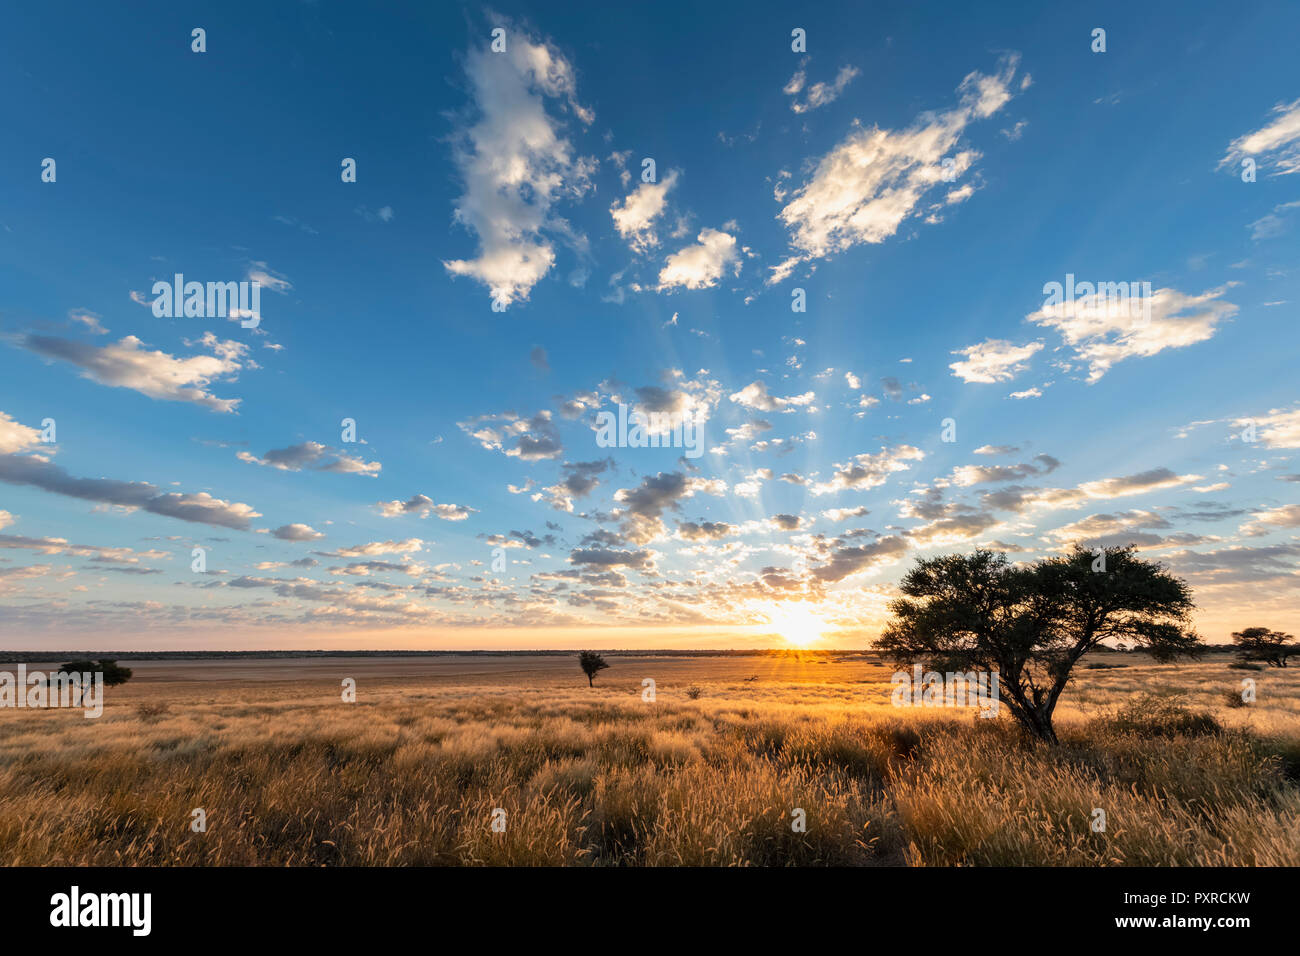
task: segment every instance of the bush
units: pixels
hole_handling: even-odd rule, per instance
[[[686,696],[692,700],[698,700],[701,696],[703,692],[699,686],[695,685],[691,685],[686,690]]]

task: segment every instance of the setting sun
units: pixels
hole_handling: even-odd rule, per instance
[[[768,626],[791,644],[802,647],[809,646],[821,639],[827,631],[833,630],[834,626],[829,624],[806,603],[799,602],[773,603],[760,611],[768,620]]]

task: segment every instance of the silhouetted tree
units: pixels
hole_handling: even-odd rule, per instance
[[[1093,552],[1076,545],[1068,555],[1013,567],[1003,555],[980,549],[970,555],[951,555],[919,560],[900,583],[904,596],[889,603],[893,616],[877,646],[899,664],[921,663],[939,671],[963,672],[998,669],[999,695],[1025,730],[1040,739],[1057,743],[1051,715],[1078,659],[1105,640],[1123,638],[1163,661],[1184,654],[1195,654],[1203,647],[1198,636],[1187,629],[1193,604],[1189,586],[1156,563],[1137,558],[1133,546]]]
[[[1263,661],[1272,666],[1283,668],[1287,667],[1287,657],[1300,655],[1300,642],[1296,642],[1291,635],[1261,627],[1251,627],[1232,633],[1231,638],[1238,649],[1238,657],[1241,662]]]
[[[105,686],[116,686],[127,682],[133,675],[133,671],[129,668],[118,665],[115,660],[104,659],[97,661],[87,659],[63,663],[59,666],[58,671],[68,673],[102,673],[103,682]]]
[[[601,670],[610,666],[601,655],[593,651],[582,651],[579,655],[580,667],[589,679],[589,686],[594,686],[594,676]]]

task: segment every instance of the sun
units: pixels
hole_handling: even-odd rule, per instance
[[[833,630],[834,626],[828,623],[808,604],[801,602],[784,602],[770,604],[759,612],[768,618],[770,628],[791,644],[802,647],[810,646],[822,638],[827,631]]]

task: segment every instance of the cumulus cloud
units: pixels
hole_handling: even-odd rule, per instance
[[[1267,415],[1256,418],[1235,419],[1234,424],[1239,428],[1254,427],[1256,439],[1271,449],[1285,449],[1300,448],[1300,404],[1290,409],[1271,409]],[[3,422],[0,422],[0,446],[3,446]]]
[[[799,530],[805,526],[805,522],[802,516],[790,514],[775,514],[769,520],[770,524],[777,530],[786,531],[790,531]]]
[[[661,472],[652,476],[645,476],[638,487],[630,489],[618,489],[613,498],[624,507],[615,514],[624,521],[624,536],[635,544],[643,544],[663,536],[666,532],[662,519],[665,510],[679,510],[680,502],[700,493],[719,495],[727,489],[725,483],[716,479],[704,479],[677,472]]]
[[[1281,528],[1300,528],[1300,504],[1292,504],[1258,511],[1250,521],[1240,527],[1241,534],[1252,537],[1266,534],[1273,530]]]
[[[327,556],[334,557],[365,557],[392,554],[405,554],[422,551],[424,540],[417,538],[410,538],[400,541],[391,540],[371,542],[339,549]]]
[[[1028,360],[1045,346],[1040,342],[1032,342],[1025,345],[1016,345],[1005,340],[989,339],[984,342],[953,352],[966,358],[949,365],[955,376],[967,382],[990,384],[1010,380],[1028,367]]]
[[[835,465],[835,470],[831,479],[813,486],[812,491],[815,496],[845,490],[865,490],[883,485],[891,474],[910,468],[907,462],[923,459],[926,453],[911,445],[901,445],[893,448],[882,448],[879,453],[857,455],[848,463]]]
[[[696,243],[685,247],[668,257],[658,277],[658,291],[668,291],[678,287],[695,290],[715,287],[731,266],[738,275],[740,267],[739,249],[735,236],[720,230],[705,228],[698,234]]]
[[[771,396],[765,383],[760,380],[756,380],[737,392],[733,393],[729,396],[730,401],[751,408],[764,411],[792,411],[796,408],[810,405],[815,399],[815,393],[811,391],[794,396],[782,397]]]
[[[248,347],[239,342],[218,340],[210,331],[198,343],[214,354],[179,358],[159,350],[148,351],[138,337],[128,335],[115,344],[96,346],[54,336],[28,334],[18,341],[22,347],[46,359],[66,362],[80,368],[82,377],[106,386],[128,388],[155,399],[192,403],[222,413],[234,412],[241,400],[215,397],[207,388],[215,380],[234,377],[243,366]]]
[[[607,568],[616,567],[629,567],[639,569],[649,569],[654,567],[653,552],[644,549],[635,551],[604,548],[587,548],[572,550],[569,559],[572,564]]]
[[[301,523],[293,523],[281,526],[271,531],[271,535],[277,539],[295,542],[317,540],[324,537],[324,534],[316,531],[308,525]]]
[[[956,148],[970,123],[993,115],[1013,97],[1012,82],[1018,63],[1017,55],[1004,58],[993,75],[970,72],[958,87],[959,105],[945,111],[923,113],[908,127],[898,131],[855,125],[847,137],[817,163],[810,179],[795,192],[778,216],[790,233],[792,256],[774,267],[768,283],[783,281],[800,262],[827,257],[863,243],[880,243],[893,236],[907,218],[927,213],[922,203],[927,194],[940,189],[948,191],[944,175],[950,170],[949,181],[965,173],[979,156],[976,151]],[[943,159],[952,161],[945,171]]]
[[[556,260],[551,234],[570,236],[570,229],[551,209],[563,197],[579,197],[589,189],[595,159],[575,156],[572,144],[562,133],[562,122],[554,113],[557,108],[588,125],[595,116],[577,102],[575,72],[567,59],[554,47],[515,31],[508,31],[506,52],[494,53],[484,46],[467,53],[465,65],[478,120],[459,133],[454,157],[465,187],[455,206],[455,219],[477,235],[481,251],[475,259],[444,261],[444,266],[451,274],[471,277],[487,286],[494,301],[507,305],[528,297],[532,287],[548,273]]]
[[[524,418],[510,411],[501,415],[484,415],[457,424],[463,431],[478,441],[483,448],[500,451],[510,457],[517,457],[525,461],[535,461],[559,457],[563,451],[563,445],[549,410],[543,409],[530,418]]]
[[[865,516],[870,513],[866,506],[859,506],[855,508],[847,508],[827,509],[822,512],[822,516],[834,522],[840,522],[846,520],[851,517],[860,517]]]
[[[387,502],[377,502],[375,507],[383,517],[396,517],[413,514],[425,519],[431,515],[447,521],[459,521],[467,519],[476,509],[454,504],[437,503],[425,494],[417,494],[405,501],[395,500]]]
[[[260,458],[250,453],[241,451],[236,456],[239,460],[285,471],[297,472],[306,469],[328,472],[377,476],[382,468],[381,462],[367,462],[360,458],[331,448],[321,443],[310,441],[280,449],[272,449]]]
[[[611,458],[586,462],[565,462],[562,466],[563,478],[557,484],[549,486],[533,495],[534,501],[547,500],[557,510],[572,512],[574,508],[574,500],[586,497],[600,484],[598,476],[615,466]]]
[[[721,539],[736,533],[736,528],[728,523],[707,521],[695,522],[686,521],[678,523],[678,536],[684,540],[691,541],[705,541]]]
[[[1099,288],[1090,294],[1044,306],[1026,317],[1029,321],[1056,330],[1074,350],[1078,358],[1089,366],[1088,383],[1095,383],[1115,364],[1127,358],[1152,356],[1166,349],[1185,347],[1211,339],[1219,324],[1236,313],[1239,307],[1220,298],[1227,291],[1225,286],[1193,296],[1170,288],[1162,288],[1145,297],[1135,288],[1117,293]]]
[[[998,524],[998,519],[986,512],[971,511],[935,520],[906,532],[907,538],[921,546],[932,547],[958,543],[980,535]]]
[[[0,454],[5,455],[12,454],[30,449],[41,443],[41,430],[23,425],[4,412],[0,412]]]
[[[888,536],[863,546],[841,546],[834,549],[825,563],[811,571],[813,578],[824,584],[835,583],[853,575],[873,571],[897,563],[911,548],[910,542],[902,537]]]
[[[1049,455],[1041,454],[1034,458],[1035,463],[1022,463],[1014,465],[966,465],[954,469],[951,480],[956,485],[963,487],[983,483],[992,483],[1017,480],[1036,475],[1046,475],[1060,467],[1060,461]]]
[[[619,234],[637,254],[643,254],[660,243],[654,224],[662,215],[666,206],[668,193],[676,184],[679,173],[671,169],[658,183],[642,183],[620,202],[616,202],[609,208],[615,227]]]

